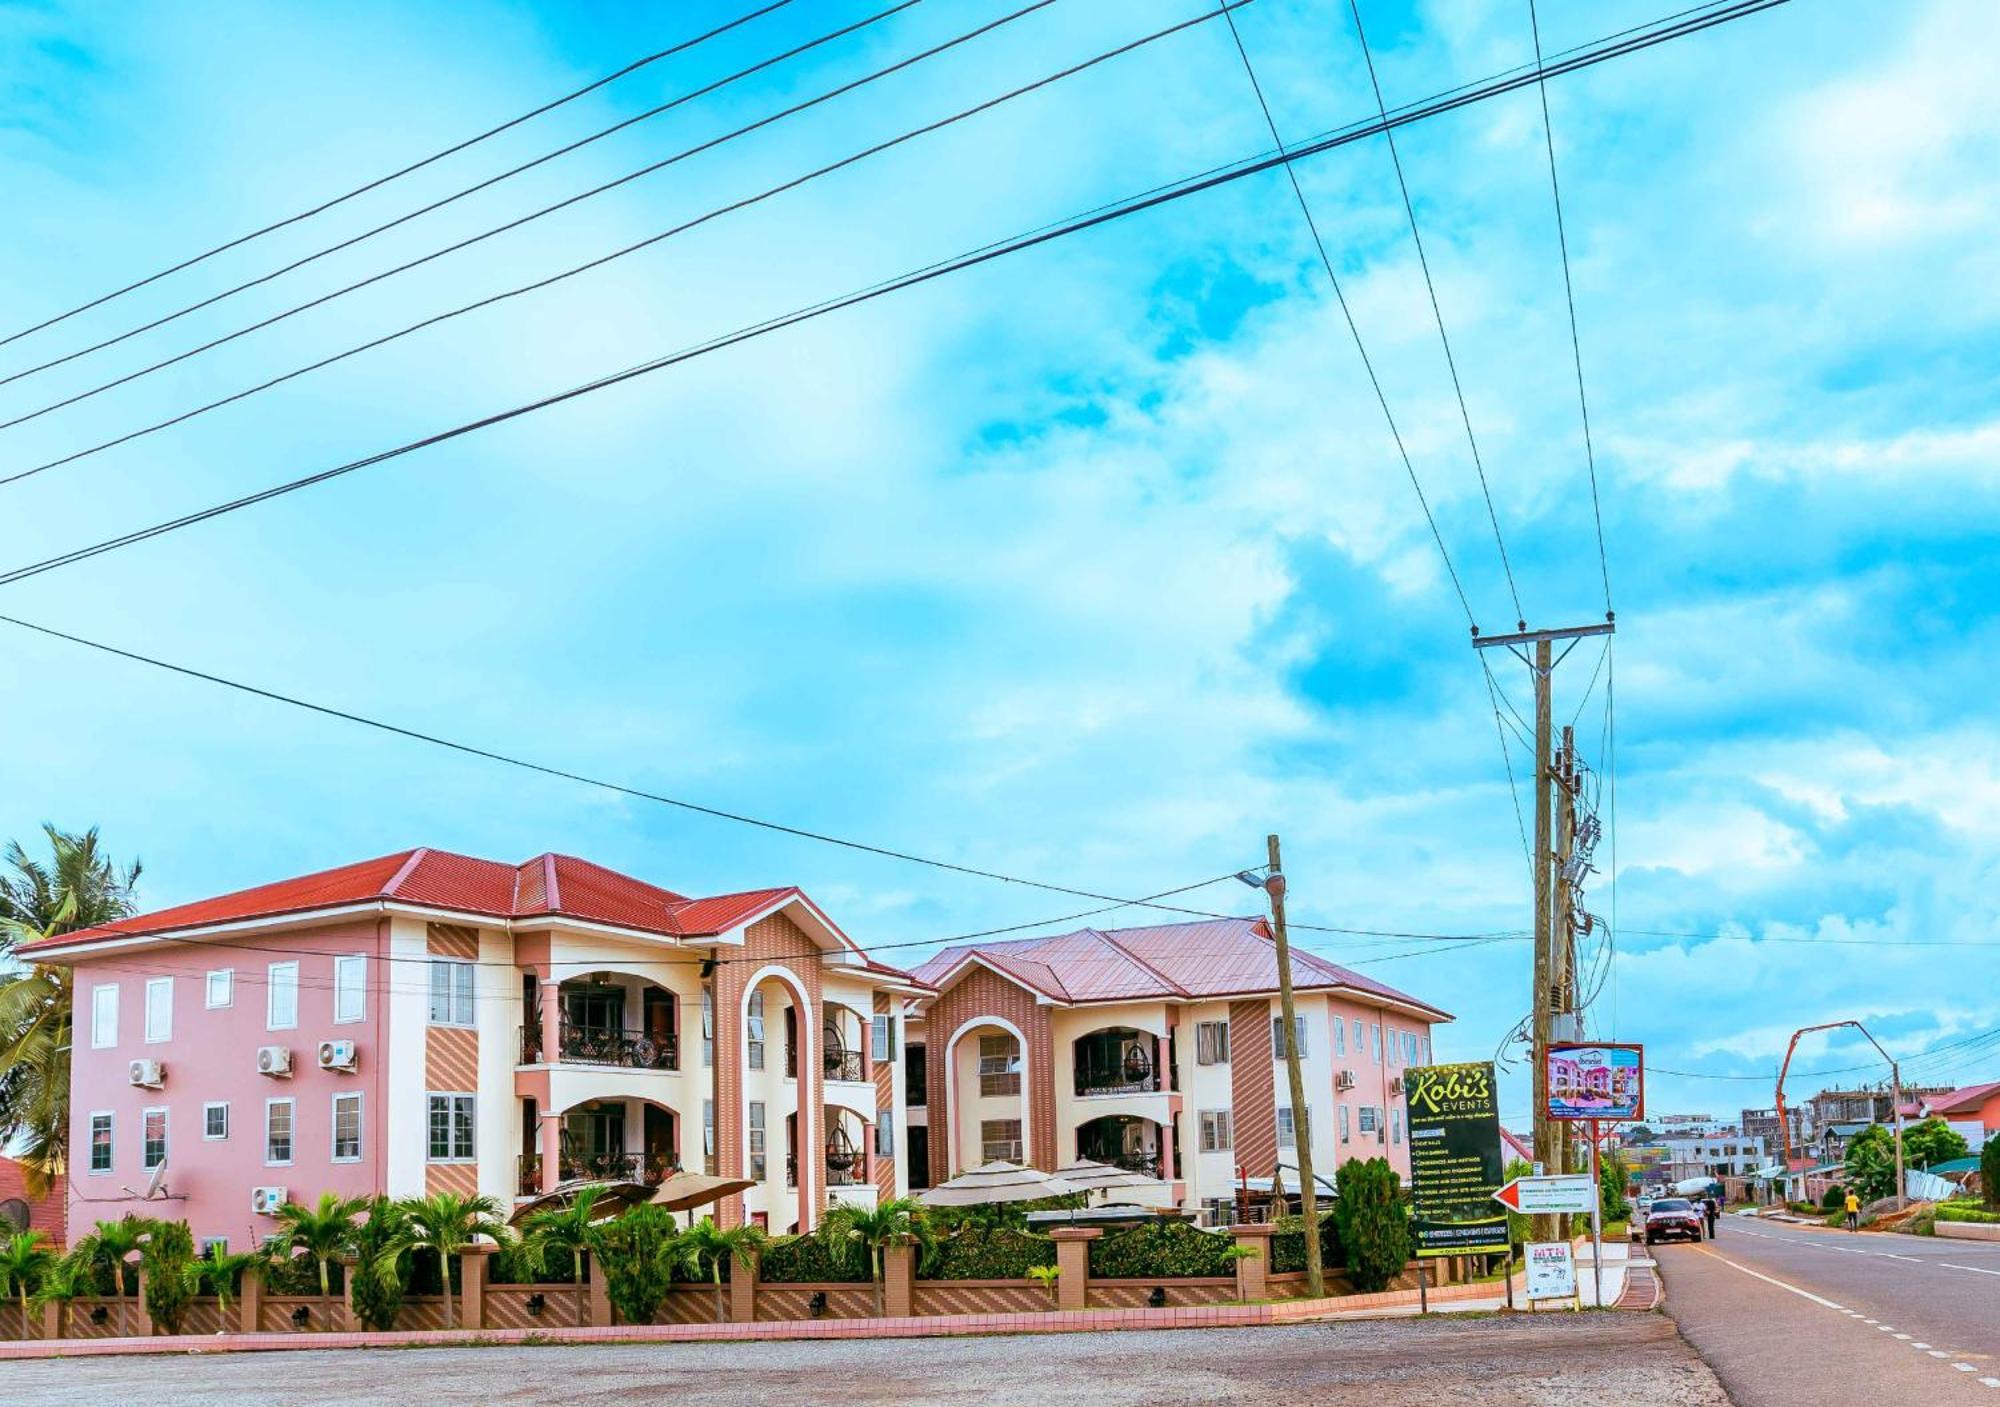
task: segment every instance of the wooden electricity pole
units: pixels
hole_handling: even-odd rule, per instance
[[[1308,1296],[1317,1299],[1324,1294],[1322,1259],[1309,1113],[1301,1062],[1285,908],[1286,882],[1282,871],[1279,836],[1267,836],[1268,870],[1265,885],[1271,906],[1294,1143],[1301,1186],[1301,1206],[1305,1230],[1305,1262]],[[1281,1168],[1274,1168],[1274,1190],[1282,1191]]]
[[[1533,989],[1530,1023],[1533,1069],[1533,1148],[1536,1161],[1550,1174],[1565,1170],[1567,1138],[1563,1125],[1548,1115],[1547,1054],[1557,1013],[1565,1007],[1563,992],[1573,990],[1566,918],[1563,935],[1557,935],[1557,893],[1558,861],[1552,833],[1557,782],[1553,757],[1552,674],[1580,638],[1614,633],[1615,624],[1609,618],[1603,624],[1493,636],[1473,635],[1475,649],[1506,648],[1530,666],[1535,694],[1535,815],[1532,865],[1534,917]],[[1532,1236],[1539,1241],[1555,1240],[1557,1229],[1555,1217],[1546,1215],[1532,1219]],[[1571,641],[1559,657],[1553,653],[1554,641]],[[1573,821],[1566,787],[1562,813]],[[1532,658],[1522,651],[1532,646]],[[1570,737],[1565,729],[1565,752]]]

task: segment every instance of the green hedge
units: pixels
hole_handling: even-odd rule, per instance
[[[266,1293],[280,1295],[303,1295],[318,1296],[320,1292],[318,1262],[310,1255],[298,1255],[288,1259],[270,1261],[264,1273]],[[337,1296],[344,1295],[346,1268],[337,1260],[328,1264],[330,1294]]]
[[[851,1263],[839,1255],[835,1247],[816,1234],[778,1238],[763,1253],[761,1263],[761,1280],[771,1283],[869,1283],[873,1277],[864,1265]]]
[[[939,1241],[934,1260],[926,1267],[920,1263],[919,1278],[941,1280],[1024,1279],[1030,1267],[1057,1264],[1055,1243],[1046,1236],[1003,1228],[989,1231],[964,1230]]]
[[[538,1272],[527,1266],[527,1259],[517,1247],[504,1247],[491,1254],[488,1264],[488,1283],[507,1285],[573,1284],[576,1278],[569,1252],[550,1249],[545,1258],[546,1262]]]
[[[1303,1216],[1287,1216],[1278,1220],[1276,1230],[1270,1239],[1270,1273],[1304,1271],[1306,1249],[1304,1221]],[[1331,1210],[1321,1213],[1321,1251],[1323,1268],[1332,1269],[1345,1265],[1344,1253]]]
[[[1936,1207],[1936,1219],[1942,1221],[1994,1224],[2000,1224],[2000,1212],[1987,1211],[1970,1202],[1945,1202]]]
[[[1094,1278],[1150,1279],[1235,1276],[1235,1260],[1229,1253],[1234,1241],[1229,1234],[1202,1230],[1179,1220],[1162,1220],[1153,1225],[1107,1232],[1102,1238],[1089,1244],[1089,1274]]]

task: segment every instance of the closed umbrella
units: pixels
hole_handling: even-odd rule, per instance
[[[1085,1189],[1060,1177],[1005,1161],[994,1161],[961,1175],[924,1192],[919,1199],[927,1207],[964,1207],[1016,1202],[1077,1195]]]

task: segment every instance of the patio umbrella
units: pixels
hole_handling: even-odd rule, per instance
[[[1111,1189],[1145,1186],[1157,1186],[1160,1180],[1146,1174],[1088,1159],[1082,1159],[1057,1169],[1056,1176],[1082,1190],[1089,1191],[1107,1191]]]
[[[1005,1161],[994,1161],[925,1191],[918,1200],[928,1207],[957,1207],[987,1205],[1077,1195],[1083,1188],[1060,1177]]]
[[[592,1209],[598,1220],[609,1218],[630,1207],[646,1202],[653,1195],[653,1189],[639,1182],[585,1178],[568,1180],[518,1206],[509,1219],[510,1224],[518,1225],[530,1215],[541,1210],[569,1205],[579,1192],[587,1188],[597,1189],[599,1194]]]
[[[650,1201],[671,1211],[680,1211],[711,1204],[758,1184],[749,1179],[676,1171],[666,1178],[652,1193]]]

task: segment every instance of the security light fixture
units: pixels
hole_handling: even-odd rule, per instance
[[[821,1318],[826,1314],[828,1307],[828,1299],[826,1291],[818,1291],[813,1294],[809,1301],[809,1312],[813,1318]]]
[[[310,1307],[302,1304],[295,1307],[291,1316],[292,1323],[295,1327],[304,1328],[310,1320]]]
[[[1148,1303],[1150,1307],[1157,1308],[1167,1307],[1167,1292],[1163,1286],[1155,1286],[1151,1291],[1148,1297]]]
[[[544,1294],[536,1293],[529,1296],[525,1302],[525,1307],[530,1316],[540,1316],[544,1311],[546,1302]]]

